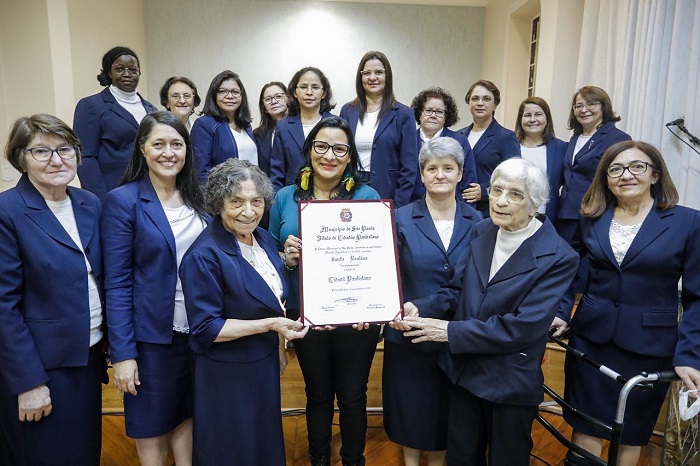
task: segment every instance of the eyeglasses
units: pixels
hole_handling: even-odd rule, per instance
[[[522,193],[518,191],[512,190],[505,190],[502,188],[495,186],[486,189],[488,195],[491,199],[496,200],[500,199],[503,194],[505,193],[507,201],[514,204],[520,204],[524,201],[526,196]]]
[[[62,160],[69,160],[75,158],[77,153],[76,148],[71,145],[66,145],[57,148],[39,147],[30,148],[24,149],[25,152],[29,152],[34,159],[39,162],[45,162],[51,159],[55,152]]]
[[[360,72],[361,76],[364,78],[369,78],[373,75],[377,77],[378,78],[383,77],[386,73],[385,69],[379,69],[375,70],[365,70]]]
[[[425,116],[430,116],[434,113],[436,117],[441,118],[445,116],[446,112],[445,110],[440,109],[424,108],[422,112]]]
[[[232,97],[237,97],[241,96],[241,90],[239,89],[227,89],[221,88],[217,90],[217,95],[222,98],[226,98],[230,93]]]
[[[193,95],[189,93],[184,93],[182,94],[176,93],[170,95],[170,99],[174,100],[175,101],[180,101],[180,99],[185,99],[183,100],[187,101],[193,97]]]
[[[313,93],[317,93],[323,90],[323,87],[318,85],[312,85],[310,86],[306,84],[301,84],[303,85],[299,85],[295,88],[303,93],[306,93],[310,89]]]
[[[269,104],[274,100],[279,102],[280,101],[284,100],[286,98],[286,94],[282,93],[278,93],[271,96],[268,96],[263,99],[264,104],[268,105]]]
[[[473,103],[477,103],[480,101],[484,103],[485,104],[491,103],[494,99],[490,96],[483,96],[472,95],[469,100]]]
[[[349,152],[350,146],[346,144],[337,144],[331,145],[324,141],[316,140],[312,141],[312,146],[315,152],[320,155],[325,155],[331,148],[333,155],[338,158],[342,158],[346,156]]]
[[[653,164],[641,161],[634,161],[627,166],[615,164],[609,166],[606,172],[608,177],[613,178],[618,178],[623,175],[625,170],[629,171],[631,175],[641,175],[645,173],[649,167],[654,168]]]
[[[114,68],[113,69],[113,70],[116,74],[120,76],[127,72],[132,76],[139,74],[140,72],[139,68],[133,67],[126,68],[124,67],[118,66]]]
[[[584,103],[578,103],[574,105],[573,105],[572,109],[577,112],[581,111],[585,108],[589,110],[590,110],[601,104],[601,102],[597,101],[587,101]]]

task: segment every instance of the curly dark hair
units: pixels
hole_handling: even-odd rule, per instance
[[[428,99],[433,98],[442,100],[446,108],[445,120],[444,127],[451,127],[459,121],[459,118],[457,105],[454,99],[449,92],[439,87],[434,87],[421,91],[412,101],[411,106],[414,110],[415,119],[418,124],[420,124],[420,117],[423,110]]]

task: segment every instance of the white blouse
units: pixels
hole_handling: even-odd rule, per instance
[[[618,223],[612,219],[609,232],[609,237],[611,245],[616,260],[619,266],[624,259],[624,258],[631,244],[639,231],[641,224],[631,225],[623,225]]]

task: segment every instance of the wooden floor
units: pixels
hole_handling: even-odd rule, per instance
[[[123,416],[116,414],[104,414],[103,419],[103,437],[102,466],[139,466],[133,441],[125,436]],[[383,428],[381,414],[370,413],[368,423],[369,424],[365,453],[368,466],[403,466],[401,448],[389,441]],[[303,415],[283,416],[283,422],[287,455],[287,466],[307,466],[306,425]],[[545,465],[562,466],[566,450],[541,427],[536,421],[533,426],[533,436],[534,446],[530,465],[535,466]],[[652,443],[643,449],[643,456],[639,464],[641,466],[655,466],[660,464],[661,450],[659,438],[652,438]],[[333,428],[332,451],[332,466],[341,466],[341,461],[339,456],[340,434],[337,425]],[[569,435],[570,430],[558,414],[544,414],[547,420],[558,428],[562,432]]]
[[[139,466],[133,440],[126,437],[124,433],[123,404],[114,386],[110,384],[103,386],[103,439],[102,466]],[[367,466],[403,466],[401,448],[389,441],[383,428],[380,408],[370,408],[366,448]],[[283,421],[287,466],[308,466],[306,431],[306,422],[303,414],[284,414]],[[289,364],[281,380],[282,406],[284,413],[299,413],[305,405],[304,382],[294,350],[287,350]],[[530,465],[543,465],[562,466],[566,449],[536,422],[533,426],[534,455]],[[543,368],[546,383],[558,393],[563,393],[563,366],[564,354],[560,347],[555,346],[547,350]],[[380,407],[382,402],[381,387],[381,376],[383,365],[383,345],[379,344],[371,370],[368,388],[368,407]],[[660,465],[662,438],[652,438],[652,444],[644,449],[640,466]],[[337,425],[333,429],[332,452],[332,465],[337,466],[341,464],[339,456],[340,436]],[[546,414],[546,418],[561,432],[570,437],[570,429],[558,414]]]

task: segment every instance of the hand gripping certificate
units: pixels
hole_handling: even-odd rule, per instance
[[[349,325],[360,322],[373,323],[389,322],[403,313],[403,309],[393,216],[391,200],[359,200],[355,201],[303,201],[299,203],[299,227],[303,246],[300,258],[300,289],[302,322],[311,326],[338,325]]]

